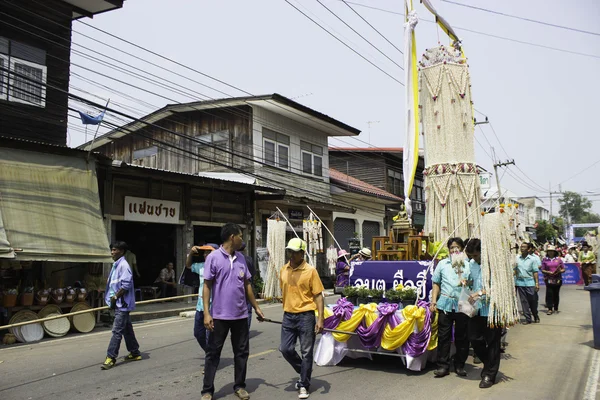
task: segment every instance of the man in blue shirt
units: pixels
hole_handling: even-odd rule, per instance
[[[122,338],[124,337],[127,349],[130,353],[124,358],[124,361],[137,361],[142,359],[138,344],[133,329],[129,313],[135,309],[135,295],[131,268],[124,256],[127,246],[126,242],[118,241],[111,245],[111,253],[114,263],[109,275],[107,282],[105,294],[105,304],[115,311],[115,317],[112,331],[112,335],[107,352],[107,357],[101,367],[104,371],[111,368],[115,365],[119,350]]]
[[[532,314],[535,324],[540,322],[538,311],[538,303],[536,294],[539,290],[538,271],[538,259],[530,254],[530,250],[533,247],[531,243],[522,243],[520,248],[521,254],[517,257],[515,270],[515,286],[520,298],[523,313],[526,320],[523,324],[530,324],[532,321]]]
[[[469,339],[476,355],[483,363],[483,368],[481,376],[480,388],[490,388],[495,382],[499,368],[501,355],[501,347],[502,327],[488,327],[489,303],[489,299],[485,290],[483,290],[481,271],[481,243],[479,239],[472,239],[467,243],[466,252],[471,259],[470,264],[470,275],[473,287],[473,292],[469,300],[473,304],[479,301],[479,306],[478,313],[469,320]]]
[[[204,325],[204,307],[202,293],[203,295],[204,275],[204,261],[209,254],[218,247],[215,245],[205,245],[201,246],[193,246],[190,251],[186,259],[186,268],[190,269],[192,272],[199,275],[199,292],[196,310],[194,329],[194,335],[202,349],[206,354],[209,334]]]

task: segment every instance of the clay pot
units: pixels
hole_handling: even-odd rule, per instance
[[[56,304],[60,304],[63,302],[65,294],[63,289],[62,288],[58,288],[51,291],[50,298],[51,302],[55,303]]]
[[[74,302],[77,296],[75,289],[71,288],[66,288],[64,292],[65,294],[65,301],[70,304]]]
[[[43,306],[47,304],[49,300],[50,294],[48,290],[43,289],[43,290],[38,291],[36,294],[36,301],[39,305]]]
[[[77,302],[84,302],[86,299],[88,294],[86,289],[84,288],[78,288],[76,289],[77,297]]]

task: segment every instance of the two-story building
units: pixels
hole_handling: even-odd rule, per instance
[[[549,222],[551,217],[550,212],[546,207],[544,202],[538,197],[522,197],[518,200],[525,205],[526,211],[526,219],[528,226],[532,226],[538,221],[545,221]]]
[[[369,147],[365,148],[341,147],[330,147],[329,152],[329,161],[330,167],[399,197],[403,197],[404,193],[403,166],[403,148],[387,148]],[[415,178],[413,190],[411,196],[413,212],[413,225],[419,230],[423,228],[425,219],[425,201],[423,171],[424,167],[424,160],[420,156]],[[385,229],[389,228],[392,222],[392,217],[396,215],[398,211],[399,201],[397,205],[387,206]]]
[[[253,196],[244,199],[224,198],[218,206],[223,212],[219,220],[195,219],[190,223],[199,228],[196,235],[201,235],[204,227],[209,229],[208,223],[235,221],[232,216],[242,204],[253,203],[253,210],[246,209],[245,239],[255,247],[266,247],[266,220],[279,209],[288,217],[293,227],[288,227],[288,239],[302,232],[302,222],[309,214],[307,205],[314,210],[329,228],[333,229],[332,211],[353,212],[353,203],[338,205],[332,200],[329,182],[329,159],[328,138],[334,136],[357,136],[360,131],[328,116],[277,94],[232,98],[168,105],[132,123],[111,131],[92,142],[81,145],[82,149],[97,151],[109,157],[130,164],[193,175],[230,180],[234,182],[247,182],[249,178],[254,184],[285,190],[276,194],[258,190]],[[317,256],[319,266],[326,268],[325,254]],[[326,247],[330,238],[324,233]]]

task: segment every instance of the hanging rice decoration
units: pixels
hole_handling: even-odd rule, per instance
[[[280,278],[280,269],[286,264],[285,252],[286,242],[286,222],[282,221],[269,219],[267,222],[267,250],[269,255],[268,262],[267,273],[265,278],[264,291],[264,299],[281,298]]]
[[[426,231],[433,234],[436,239],[445,238],[453,231],[453,236],[464,237],[479,237],[479,228],[480,213],[472,211],[480,208],[480,190],[478,170],[475,160],[473,111],[471,99],[470,78],[466,60],[458,49],[441,46],[426,51],[420,64],[419,80],[420,104],[425,142],[425,156],[426,164],[424,173],[426,197]]]
[[[510,228],[510,216],[504,212],[504,208],[500,207],[498,213],[484,214],[481,226],[481,238],[482,246],[481,259],[482,273],[481,271],[483,289],[488,293],[489,307],[488,326],[493,327],[508,327],[517,323],[519,317],[514,282],[513,270],[515,261],[515,256],[511,251],[514,239],[511,235]]]
[[[313,213],[310,213],[308,220],[303,220],[303,240],[307,243],[308,247],[307,251],[310,255],[312,260],[316,260],[316,253],[323,253],[323,247],[322,226],[320,221],[315,217]]]

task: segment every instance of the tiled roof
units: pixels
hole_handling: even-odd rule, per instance
[[[353,177],[345,174],[330,167],[329,171],[330,177],[330,181],[354,191],[384,199],[402,202],[402,198],[395,195],[384,190]]]

